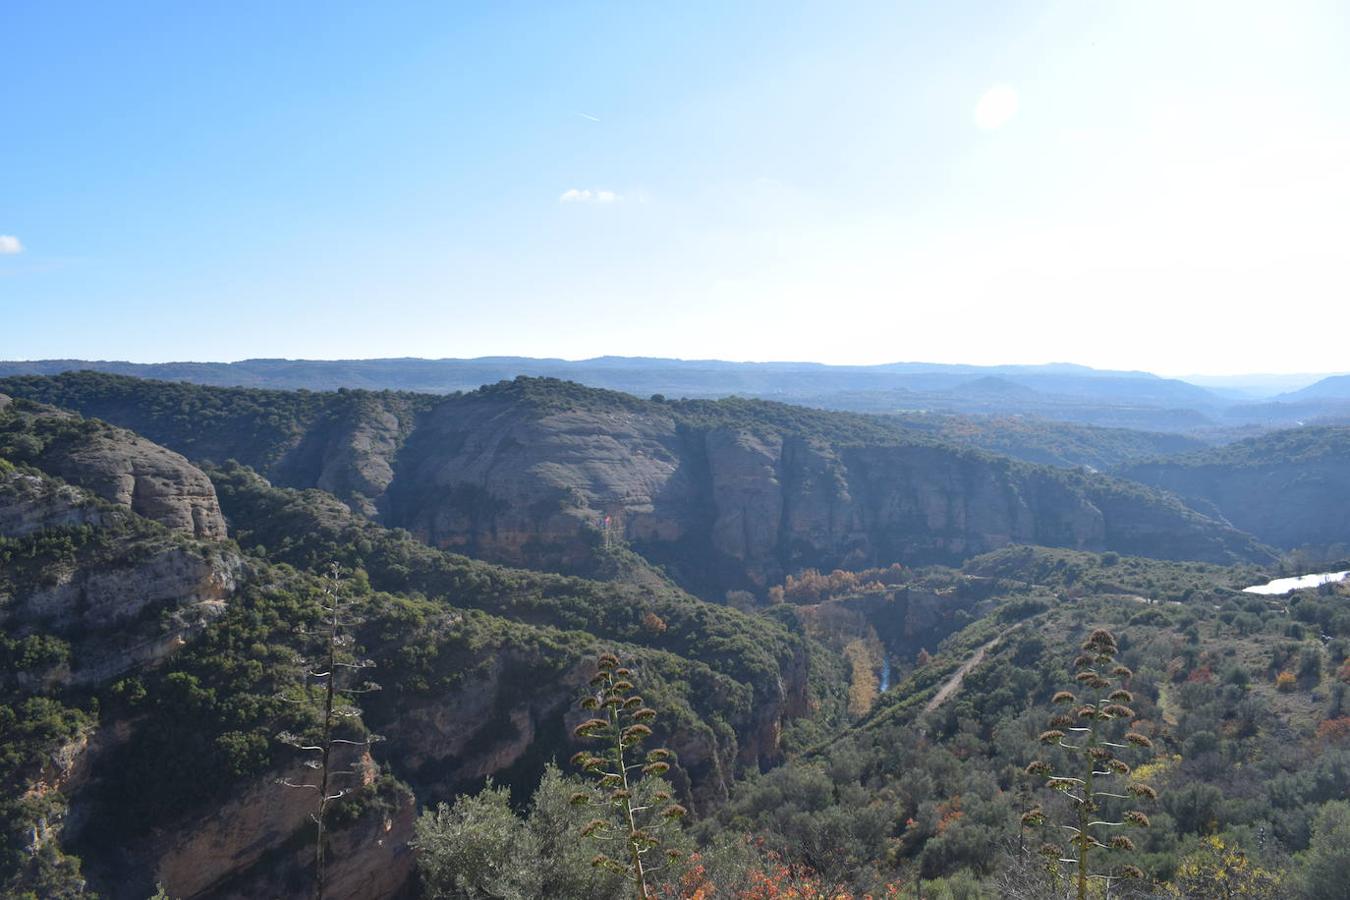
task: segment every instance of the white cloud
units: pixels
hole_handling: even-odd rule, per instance
[[[23,246],[17,237],[10,235],[0,235],[0,255],[17,255],[23,251]]]
[[[562,193],[559,198],[560,203],[589,203],[610,204],[622,199],[621,195],[611,190],[597,190],[572,188]]]
[[[1011,86],[1000,84],[992,87],[979,99],[974,110],[974,121],[977,127],[984,130],[996,130],[1015,117],[1019,107],[1019,98],[1017,92]]]

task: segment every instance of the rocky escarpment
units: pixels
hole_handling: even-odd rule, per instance
[[[227,530],[209,479],[180,455],[123,430],[100,433],[82,445],[55,448],[40,459],[39,464],[46,470],[147,518],[197,538],[214,540],[224,538]]]
[[[549,760],[563,760],[582,747],[572,732],[588,715],[576,705],[595,669],[591,657],[562,660],[533,656],[520,648],[506,646],[497,651],[458,683],[454,690],[399,703],[396,708],[372,711],[372,721],[387,740],[383,747],[396,772],[414,786],[421,797],[447,798],[477,787],[487,775],[509,783],[533,778]],[[661,697],[662,716],[657,725],[662,745],[674,751],[677,762],[670,775],[684,801],[698,811],[726,800],[735,773],[769,764],[780,755],[777,742],[789,702],[786,685],[781,701],[752,708],[750,688],[673,657],[634,650],[624,658],[642,672],[647,695]],[[682,698],[667,687],[677,678],[688,679],[708,693]],[[718,724],[716,716],[733,713]],[[733,701],[725,695],[740,693]]]
[[[388,529],[358,516],[323,492],[277,489],[246,468],[231,465],[211,472],[239,543],[275,561],[311,569],[333,561],[334,548],[344,548],[336,558],[343,566],[364,571],[373,588],[395,592],[419,592],[429,597],[443,597],[459,609],[475,609],[532,626],[587,632],[598,638],[649,647],[709,666],[755,689],[755,714],[773,718],[800,714],[807,679],[802,644],[786,629],[735,609],[700,602],[666,580],[657,578],[614,583],[564,578],[554,574],[505,569],[425,546],[406,531]],[[748,765],[760,765],[778,754],[774,741],[747,737],[761,728],[735,724]],[[636,554],[609,552],[602,559],[618,558],[621,565]]]
[[[405,447],[388,497],[386,523],[410,528],[429,543],[503,562],[543,568],[569,568],[588,556],[605,529],[638,541],[667,542],[680,540],[694,524],[696,481],[674,420],[668,415],[634,414],[624,409],[558,410],[541,415],[507,397],[451,398],[430,414]]]
[[[1350,427],[1310,427],[1277,432],[1209,451],[1134,465],[1121,470],[1126,477],[1176,493],[1197,509],[1208,511],[1276,546],[1329,548],[1335,556],[1350,550]]]
[[[317,487],[342,499],[356,511],[373,518],[379,514],[377,499],[383,496],[394,477],[393,460],[412,427],[413,413],[403,405],[386,398],[348,393],[340,407],[330,412],[320,426],[309,431],[301,442],[278,462],[274,475],[283,483]]]
[[[146,722],[120,720],[108,724],[93,741],[82,741],[75,766],[79,777],[68,779],[61,789],[77,795],[61,837],[70,845],[79,846],[93,864],[89,876],[98,895],[113,900],[139,900],[161,887],[172,897],[207,897],[231,900],[302,895],[313,877],[313,790],[287,788],[280,783],[312,784],[315,770],[296,762],[238,782],[218,803],[194,809],[172,811],[144,834],[118,840],[115,849],[101,846],[109,837],[99,834],[91,843],[89,809],[78,789],[96,788],[98,781],[117,777],[107,766],[110,749],[128,740]],[[332,758],[335,768],[354,773],[343,781],[348,795],[333,806],[327,831],[326,896],[370,900],[399,896],[413,876],[414,855],[410,846],[416,814],[415,798],[404,788],[380,775],[378,764],[365,752],[339,747]]]
[[[22,828],[34,867],[0,870],[0,895],[59,860],[62,882],[78,880],[64,854],[70,824],[80,816],[67,816],[66,800],[85,789],[101,750],[120,731],[117,723],[100,722],[97,699],[108,700],[107,685],[125,676],[150,677],[150,669],[180,650],[222,614],[233,597],[244,562],[230,544],[192,539],[34,468],[0,460],[0,639],[5,665],[0,667],[0,703],[11,727],[4,729],[5,758],[0,766],[0,793],[23,800],[5,804],[7,854],[16,848],[14,835]],[[43,884],[55,892],[57,881],[46,879]]]
[[[365,515],[377,513],[377,501],[393,479],[393,458],[424,412],[441,400],[433,395],[339,390],[331,393],[214,388],[110,376],[85,371],[48,378],[7,379],[1,390],[119,425],[198,462],[220,464],[236,459],[284,486],[327,490]]]
[[[168,657],[223,612],[236,584],[242,562],[236,554],[203,551],[196,548],[168,546],[149,550],[146,555],[125,563],[76,568],[52,575],[53,584],[16,597],[7,610],[0,611],[0,621],[21,630],[35,629],[72,636],[72,669],[65,678],[72,685],[96,684]],[[147,612],[158,612],[159,621],[147,621]]]
[[[167,824],[142,846],[133,848],[152,862],[156,882],[174,897],[211,897],[232,900],[295,895],[291,881],[304,885],[312,876],[313,792],[301,789],[287,790],[277,785],[281,778],[300,784],[313,782],[314,771],[298,765],[243,784],[222,806]],[[401,788],[377,786],[378,767],[368,755],[347,763],[335,756],[336,767],[358,771],[363,790],[371,794],[384,790],[386,804],[369,804],[356,821],[330,831],[325,895],[360,900],[378,900],[396,895],[412,875],[413,852],[410,847],[416,810],[413,796]],[[144,893],[113,891],[113,897],[138,898]]]
[[[98,526],[102,521],[102,510],[83,490],[31,473],[11,471],[0,475],[0,536],[21,537],[51,529],[78,527],[86,525]]]
[[[93,684],[165,658],[219,615],[235,588],[243,563],[237,553],[221,546],[178,541],[161,529],[138,523],[135,515],[102,501],[83,490],[30,471],[0,472],[0,537],[33,541],[31,555],[22,550],[0,579],[0,624],[11,634],[47,633],[61,636],[73,644],[69,663],[47,677],[66,684]],[[49,545],[55,549],[40,555],[37,549]]]
[[[167,527],[203,539],[222,539],[228,533],[211,483],[204,473],[177,453],[126,430],[79,418],[72,414],[35,404],[11,402],[0,408],[0,456],[27,463]]]
[[[266,426],[275,433],[258,469],[288,487],[326,486],[386,525],[407,528],[428,543],[497,562],[550,570],[592,573],[596,548],[620,540],[669,569],[685,587],[718,599],[729,589],[762,589],[795,569],[958,561],[1014,542],[1216,561],[1269,557],[1264,549],[1228,525],[1190,512],[1165,496],[1093,474],[1030,465],[934,441],[891,421],[747,401],[650,401],[546,379],[522,379],[442,399],[396,395],[296,395],[152,384],[87,375],[7,381],[7,388],[57,400],[71,395],[82,405],[175,440],[174,448],[190,454],[219,453],[227,434],[209,442],[157,410],[180,393],[188,406],[221,407],[219,421],[240,421],[253,406],[295,410],[294,429]]]
[[[40,779],[56,811],[71,794],[70,816],[44,815],[41,826],[51,844],[83,857],[91,882],[115,896],[144,896],[160,881],[176,896],[285,896],[307,877],[302,838],[287,802],[265,793],[285,756],[273,748],[278,685],[290,683],[305,643],[301,625],[319,585],[291,568],[270,565],[270,550],[344,554],[343,563],[404,596],[372,594],[355,636],[385,689],[370,696],[364,721],[387,738],[376,750],[380,763],[430,803],[478,786],[488,773],[526,790],[547,760],[568,758],[576,748],[571,731],[583,712],[575,707],[601,647],[617,649],[642,673],[643,691],[661,711],[657,736],[678,755],[671,778],[692,810],[706,809],[727,796],[734,774],[776,761],[784,716],[806,712],[807,652],[786,629],[735,610],[700,602],[667,584],[643,588],[506,570],[437,551],[362,518],[327,495],[221,482],[252,558],[244,562],[231,542],[197,541],[24,463],[4,470],[10,504],[0,503],[0,521],[12,523],[15,541],[0,547],[23,561],[0,571],[0,617],[7,635],[51,637],[52,663],[36,662],[14,688],[24,695],[78,701],[95,692],[102,708],[75,722],[83,731],[56,751],[82,762]],[[406,845],[413,807],[404,799],[333,834],[343,857],[329,881],[344,896],[390,896],[406,878],[408,858],[390,852]],[[25,430],[24,458],[48,464],[64,446],[86,446],[104,427],[75,417],[55,416],[48,430]],[[283,505],[249,511],[243,495],[249,491]],[[272,527],[292,501],[301,509]],[[172,663],[149,668],[177,650]]]
[[[670,565],[687,584],[714,595],[731,587],[764,587],[796,569],[955,561],[1017,542],[1218,561],[1266,556],[1253,539],[1153,492],[1100,476],[1049,469],[921,441],[859,445],[770,426],[697,425],[661,403],[601,403],[540,409],[516,402],[510,395],[488,392],[449,400],[433,411],[405,447],[388,498],[386,521],[408,528],[430,543],[517,565],[567,569],[610,537],[623,538],[648,557]]]

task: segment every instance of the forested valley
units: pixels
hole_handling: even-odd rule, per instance
[[[787,898],[1344,897],[1350,854],[1350,582],[1335,580],[1275,594],[1244,590],[1279,577],[1350,570],[1350,427],[1327,424],[1200,441],[1042,420],[863,415],[746,399],[648,399],[547,378],[521,378],[451,395],[210,387],[88,372],[0,379],[0,894],[15,897]]]

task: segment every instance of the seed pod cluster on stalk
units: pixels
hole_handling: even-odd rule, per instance
[[[636,692],[635,673],[611,653],[602,653],[597,660],[597,672],[579,706],[591,715],[574,729],[575,737],[595,742],[596,749],[579,751],[571,761],[596,782],[596,792],[576,792],[571,799],[577,805],[596,805],[598,814],[581,829],[581,836],[597,843],[599,849],[591,864],[622,875],[631,881],[638,900],[653,898],[649,877],[664,864],[661,860],[679,858],[675,850],[663,850],[662,832],[679,825],[687,810],[675,801],[666,776],[674,756],[664,748],[643,749],[650,737],[657,714]]]
[[[1087,900],[1089,879],[1098,879],[1108,884],[1119,878],[1144,878],[1144,873],[1131,863],[1118,864],[1110,857],[1135,851],[1134,843],[1124,830],[1149,827],[1149,816],[1136,806],[1158,799],[1155,788],[1131,778],[1131,767],[1120,755],[1152,750],[1152,740],[1132,727],[1136,716],[1129,684],[1133,674],[1129,668],[1117,662],[1118,647],[1114,634],[1100,628],[1090,633],[1073,665],[1075,689],[1057,691],[1052,700],[1062,710],[1053,716],[1039,738],[1041,743],[1060,750],[1061,764],[1036,759],[1026,767],[1026,774],[1044,779],[1046,787],[1066,797],[1073,809],[1072,822],[1055,824],[1055,828],[1068,834],[1069,851],[1052,839],[1040,846],[1054,875],[1066,864],[1073,866],[1077,900]],[[1022,816],[1023,827],[1040,827],[1054,823],[1039,804]],[[1091,862],[1101,858],[1104,871],[1093,872]]]

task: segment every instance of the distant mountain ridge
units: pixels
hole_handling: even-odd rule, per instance
[[[428,359],[314,360],[252,359],[229,363],[176,362],[147,364],[116,361],[49,360],[0,362],[0,376],[51,375],[83,370],[213,386],[328,391],[344,388],[442,394],[466,391],[520,376],[553,378],[641,396],[704,398],[744,396],[837,410],[874,413],[929,412],[965,415],[1023,415],[1096,426],[1194,434],[1251,425],[1276,428],[1350,419],[1350,396],[1327,388],[1269,399],[1138,371],[1099,370],[1070,363],[985,366],[907,362],[868,366],[839,366],[807,362],[740,362],[607,356],[577,361],[515,357],[486,357],[474,359]]]
[[[137,363],[126,361],[64,359],[25,361],[0,361],[0,376],[33,374],[46,375],[83,370],[222,386],[261,386],[281,388],[335,389],[339,387],[447,392],[470,389],[519,375],[563,378],[587,383],[577,376],[593,372],[624,378],[639,373],[695,384],[708,374],[736,374],[749,383],[765,376],[831,377],[856,386],[877,377],[889,382],[898,376],[904,383],[954,385],[985,376],[1031,377],[1050,385],[1057,379],[1119,378],[1187,384],[1140,371],[1100,370],[1067,362],[1038,365],[979,365],[903,362],[874,365],[840,365],[792,361],[750,362],[609,356],[574,361],[555,358],[495,356],[474,358],[390,358],[355,360],[317,360],[258,358],[229,362],[195,362]],[[1198,397],[1193,385],[1178,389]]]
[[[1297,402],[1313,400],[1329,399],[1350,400],[1350,374],[1329,376],[1303,389],[1280,395],[1277,399],[1288,402]]]
[[[963,413],[1020,413],[1100,425],[1176,431],[1215,425],[1213,416],[1228,400],[1194,385],[1141,372],[1097,370],[1068,363],[1026,366],[979,366],[904,362],[870,366],[837,366],[806,362],[753,363],[609,356],[577,361],[532,358],[320,360],[253,359],[230,363],[181,362],[146,364],[117,361],[59,360],[0,362],[0,375],[51,375],[80,370],[210,385],[324,391],[342,388],[448,394],[522,376],[555,378],[642,396],[709,398],[737,395],[860,412],[932,411]],[[994,378],[1005,387],[1000,392],[978,389]]]

